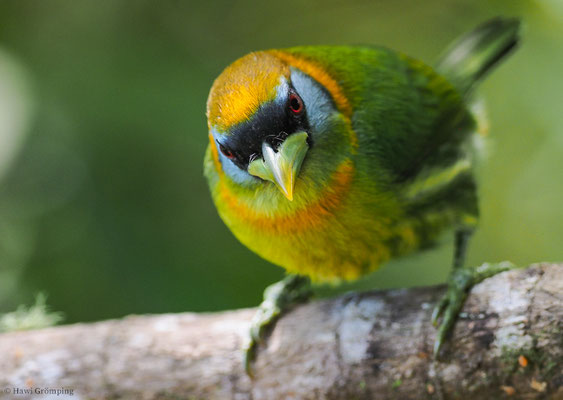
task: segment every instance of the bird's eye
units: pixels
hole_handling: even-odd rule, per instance
[[[219,148],[223,155],[228,158],[230,159],[234,159],[235,157],[234,153],[223,145],[224,144],[218,143],[219,144]]]
[[[289,107],[291,111],[295,114],[299,114],[303,111],[304,105],[303,107],[303,102],[299,95],[297,93],[293,92],[289,94]]]

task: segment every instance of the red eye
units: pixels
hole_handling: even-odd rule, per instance
[[[298,114],[302,112],[304,107],[303,106],[303,102],[301,98],[296,93],[292,92],[289,96],[289,107],[292,112],[296,114]]]
[[[224,146],[220,143],[217,144],[219,144],[219,148],[223,155],[228,158],[230,159],[234,159],[235,157],[235,156],[232,151],[231,151]]]

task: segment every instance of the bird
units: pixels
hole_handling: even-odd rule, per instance
[[[225,68],[212,84],[206,107],[209,141],[204,160],[204,173],[219,216],[240,242],[266,260],[285,269],[286,277],[265,290],[264,299],[251,323],[248,342],[244,350],[244,364],[249,375],[259,344],[278,318],[293,305],[310,299],[313,284],[355,280],[373,271],[389,260],[432,247],[444,232],[454,233],[453,266],[447,291],[434,310],[432,320],[435,325],[441,320],[434,349],[436,356],[451,330],[469,289],[484,278],[513,267],[511,263],[485,264],[479,268],[464,267],[464,259],[469,240],[477,225],[479,216],[478,198],[474,167],[482,140],[488,133],[488,125],[474,89],[520,42],[520,19],[496,17],[481,24],[452,43],[432,66],[398,51],[375,45],[336,46],[304,46],[251,52]]]

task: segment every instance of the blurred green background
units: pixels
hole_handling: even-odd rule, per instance
[[[14,309],[20,303],[31,303],[36,292],[46,291],[51,308],[65,312],[68,322],[104,319],[128,314],[216,310],[257,305],[264,287],[282,276],[282,270],[263,261],[237,242],[216,215],[202,172],[202,160],[207,141],[205,103],[212,81],[231,61],[253,50],[305,44],[383,44],[431,62],[452,39],[494,15],[522,16],[526,24],[523,46],[482,85],[481,91],[488,104],[491,128],[489,155],[480,165],[482,223],[470,249],[469,264],[508,259],[520,264],[546,260],[563,261],[563,0],[490,0],[306,1],[261,2],[249,1],[143,1],[0,0],[0,313]],[[353,286],[347,285],[337,290],[400,287],[444,282],[450,267],[452,245],[447,239],[441,248],[391,263]]]

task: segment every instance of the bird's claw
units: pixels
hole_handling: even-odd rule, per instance
[[[506,261],[493,264],[486,263],[476,268],[457,268],[452,271],[446,292],[435,307],[432,314],[432,322],[435,327],[441,317],[441,322],[439,326],[433,351],[435,359],[437,358],[444,341],[451,332],[458,316],[472,287],[487,278],[495,275],[501,272],[517,268],[514,264]]]
[[[293,305],[305,302],[311,297],[312,293],[309,278],[296,275],[289,275],[282,280],[267,287],[264,292],[264,299],[253,318],[252,318],[248,341],[243,348],[243,366],[248,376],[253,377],[252,363],[256,357],[258,345],[263,341],[267,330],[273,326],[282,313],[286,311]]]

